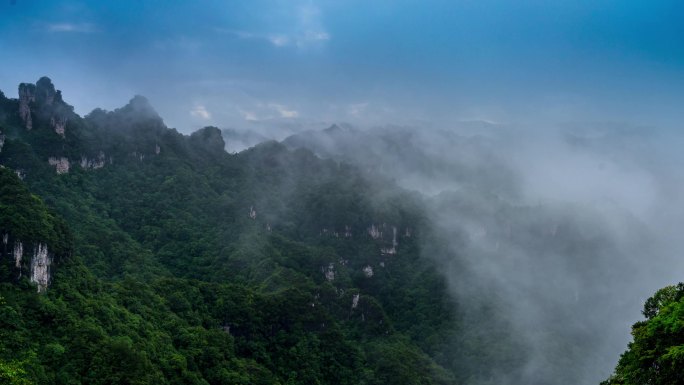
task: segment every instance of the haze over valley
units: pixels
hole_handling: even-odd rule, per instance
[[[682,129],[684,97],[684,7],[676,1],[648,2],[372,1],[133,2],[66,1],[41,4],[18,0],[0,4],[0,197],[0,380],[12,384],[657,384],[682,384],[682,331],[684,264],[684,162]]]

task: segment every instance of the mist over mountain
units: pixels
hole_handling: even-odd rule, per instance
[[[19,98],[1,98],[0,231],[3,241],[0,256],[0,342],[0,374],[15,383],[264,383],[334,383],[343,384],[426,383],[447,384],[467,375],[449,368],[460,350],[445,342],[456,330],[455,315],[458,309],[433,261],[420,256],[420,239],[430,233],[420,199],[387,180],[371,180],[349,164],[320,159],[308,150],[290,150],[276,142],[268,142],[237,154],[228,154],[219,128],[208,126],[187,136],[167,127],[145,97],[135,96],[126,106],[110,111],[97,109],[81,119],[62,101],[49,78],[42,77],[37,84],[21,83]],[[45,89],[48,97],[37,97]]]
[[[684,385],[684,237],[684,137],[682,131],[684,96],[684,1],[515,1],[199,0],[194,2],[61,0],[48,2],[0,1],[0,287],[0,384],[259,384],[466,385],[521,384]]]
[[[237,126],[232,127],[222,128],[222,134],[226,141],[226,151],[230,153],[235,153],[240,152],[263,142],[270,140],[281,141],[291,136],[305,132],[316,132],[326,128],[330,125],[323,121],[312,121],[304,119],[294,118],[270,118],[261,120],[248,120]]]
[[[655,290],[678,280],[680,273],[681,180],[677,135],[657,136],[640,128],[614,124],[571,124],[546,132],[483,122],[464,122],[449,129],[388,126],[361,129],[344,123],[319,130],[302,130],[280,142],[208,126],[186,136],[168,128],[146,98],[136,95],[126,106],[110,111],[97,109],[81,119],[46,77],[34,84],[21,83],[17,99],[1,97],[0,160],[2,167],[2,292],[4,319],[1,358],[20,378],[41,383],[106,382],[175,383],[180,377],[195,383],[317,381],[325,383],[432,383],[503,384],[596,383],[608,378],[629,341],[629,325],[638,319],[642,304]],[[254,139],[255,146],[233,154],[226,151],[232,139],[241,146]],[[90,339],[75,339],[83,328],[98,330]],[[107,361],[110,355],[124,355],[130,362]],[[99,315],[81,320],[89,305]]]
[[[664,142],[682,140],[675,134],[662,138],[643,129],[613,124],[567,125],[542,134],[537,130],[479,124],[480,134],[469,124],[447,130],[423,130],[411,127],[386,127],[366,129],[334,126],[320,132],[307,132],[287,138],[283,143],[293,148],[306,148],[321,156],[352,162],[370,175],[388,178],[405,188],[423,193],[426,198],[428,215],[441,240],[440,246],[424,244],[423,254],[438,261],[455,297],[465,304],[464,322],[489,337],[503,332],[517,348],[496,358],[516,363],[494,373],[494,383],[596,383],[607,376],[629,340],[629,326],[638,316],[643,300],[658,288],[678,280],[682,266],[678,256],[681,244],[671,227],[680,228],[683,217],[671,211],[665,218],[663,214],[677,202],[682,190],[681,173],[673,160],[680,158]],[[492,306],[483,310],[483,302]]]

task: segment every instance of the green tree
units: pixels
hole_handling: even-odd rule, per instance
[[[671,385],[684,384],[684,284],[680,283],[675,286],[669,286],[659,290],[645,302],[643,313],[648,319],[634,324],[632,328],[633,341],[629,344],[628,349],[621,357],[614,373],[610,378],[601,384],[606,385],[638,385],[642,384],[665,385]]]
[[[32,385],[33,383],[27,378],[27,374],[22,365],[22,364],[15,361],[7,362],[0,360],[0,385]]]

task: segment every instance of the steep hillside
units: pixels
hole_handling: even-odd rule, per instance
[[[69,255],[72,248],[72,237],[64,221],[57,217],[47,208],[42,200],[29,192],[27,188],[15,173],[4,167],[0,169],[0,235],[2,239],[0,254],[1,271],[2,281],[20,283],[23,277],[35,285],[38,292],[44,292],[50,283],[52,266]]]
[[[16,379],[55,384],[172,383],[217,384],[231,383],[412,384],[453,383],[470,375],[454,371],[454,352],[448,342],[457,331],[456,308],[433,261],[420,257],[419,248],[430,233],[420,199],[381,179],[370,180],[348,164],[319,159],[308,150],[293,150],[271,141],[235,155],[226,154],[219,129],[207,127],[187,137],[166,126],[144,97],[134,97],[128,105],[114,111],[95,110],[84,118],[77,116],[46,77],[34,84],[21,84],[18,100],[0,96],[1,161],[3,182],[0,230],[9,237],[2,255],[1,313],[0,368],[18,368]],[[21,269],[14,267],[18,242],[32,258],[22,258]],[[49,261],[34,280],[33,261]],[[30,280],[18,279],[19,270],[32,274]]]
[[[627,335],[622,328],[606,329],[606,325],[618,325],[631,318],[638,307],[639,292],[651,277],[665,277],[667,265],[654,263],[659,234],[622,199],[621,193],[631,194],[639,189],[637,184],[620,192],[602,169],[613,167],[622,169],[630,156],[625,156],[624,146],[610,146],[619,137],[633,145],[643,145],[643,140],[601,131],[577,132],[568,130],[551,141],[543,135],[530,135],[511,127],[479,122],[454,124],[452,129],[415,129],[408,127],[380,127],[361,129],[343,125],[334,125],[325,130],[307,132],[288,137],[283,143],[293,149],[306,149],[325,158],[353,163],[369,179],[389,178],[399,185],[423,194],[422,210],[432,229],[428,238],[424,237],[420,254],[437,261],[459,306],[455,316],[460,327],[450,344],[455,347],[450,367],[457,373],[470,373],[469,383],[554,384],[590,384],[600,382],[615,365],[614,358],[623,350]],[[599,185],[605,177],[611,193],[591,193],[591,200],[584,199],[594,186],[580,181],[598,170],[601,175],[594,182]],[[573,173],[569,164],[584,164],[586,169]]]

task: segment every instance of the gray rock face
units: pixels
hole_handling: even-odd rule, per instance
[[[335,277],[335,272],[334,265],[333,263],[329,263],[327,267],[322,267],[321,269],[325,277],[328,281],[334,281]]]
[[[64,138],[69,108],[62,100],[61,92],[56,90],[50,79],[46,77],[41,77],[35,85],[28,83],[21,83],[18,90],[19,96],[19,114],[24,126],[28,130],[33,129],[34,121],[38,117],[42,120],[49,120],[51,126],[57,134]]]
[[[105,164],[106,160],[106,156],[104,152],[100,151],[97,158],[89,158],[82,155],[80,165],[82,169],[87,170],[93,170],[102,168]]]
[[[369,265],[366,265],[362,270],[364,274],[367,278],[371,278],[374,274],[373,268]]]
[[[33,126],[33,123],[31,111],[31,103],[35,102],[35,92],[36,88],[34,84],[22,83],[19,86],[19,115],[23,122],[26,129],[31,130]]]
[[[13,250],[13,255],[15,262],[15,267],[20,269],[21,268],[21,264],[23,257],[23,245],[21,241],[15,241],[14,247]]]
[[[36,283],[38,292],[45,292],[50,282],[50,268],[53,259],[48,250],[47,245],[40,243],[34,247],[34,251],[31,263],[31,273],[30,278],[31,282]]]
[[[65,117],[53,116],[51,119],[50,123],[55,132],[63,138],[65,137],[65,132],[67,120]]]
[[[10,256],[14,262],[14,267],[17,271],[17,276],[21,277],[23,273],[23,269],[29,268],[29,280],[37,285],[37,291],[41,293],[46,291],[51,281],[51,268],[54,258],[45,243],[39,242],[31,247],[26,248],[23,241],[16,239],[10,239],[10,234],[6,233],[2,235],[2,242],[5,248],[8,247],[7,253],[12,252]],[[3,253],[0,250],[0,258]],[[26,259],[30,255],[30,260]],[[32,254],[28,254],[32,251]]]
[[[55,157],[51,157],[47,160],[50,165],[55,167],[57,174],[61,174],[68,173],[70,168],[70,163],[68,159],[64,157],[57,158]]]
[[[382,233],[379,227],[380,226],[375,226],[375,224],[371,224],[371,227],[367,229],[368,234],[374,239],[378,240],[376,239],[382,238]]]

